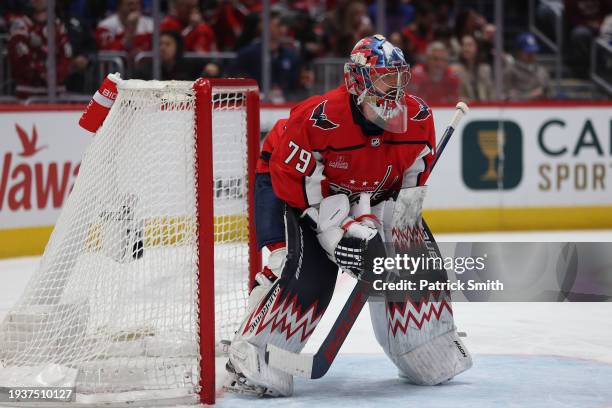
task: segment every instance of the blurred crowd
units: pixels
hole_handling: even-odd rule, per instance
[[[504,94],[496,95],[492,68],[495,54],[494,40],[497,28],[471,1],[451,0],[386,0],[386,10],[377,10],[376,0],[271,0],[272,9],[269,24],[271,75],[271,91],[267,99],[277,102],[300,100],[310,95],[317,79],[312,63],[322,57],[347,58],[353,45],[361,38],[375,33],[376,13],[385,12],[387,39],[403,50],[412,72],[411,91],[432,103],[453,103],[460,99],[468,101],[486,101],[495,99],[530,100],[551,97],[550,73],[537,61],[542,46],[533,34],[527,32],[526,1],[517,1],[515,5],[525,24],[505,44],[502,69]],[[255,78],[261,85],[262,25],[262,2],[253,0],[161,0],[161,32],[159,44],[162,79],[190,80],[198,77],[243,76]],[[57,65],[56,76],[59,92],[89,93],[98,86],[87,79],[96,68],[96,59],[103,53],[120,53],[130,68],[130,77],[152,79],[151,58],[137,58],[151,51],[153,38],[152,0],[56,0],[55,47]],[[20,98],[47,94],[47,0],[1,0],[0,5],[0,35],[3,35],[15,93]],[[597,36],[612,36],[612,0],[548,0],[539,2],[538,18],[553,31],[554,22],[546,6],[556,2],[563,3],[567,17],[566,32],[569,39],[568,63],[577,77],[585,77],[589,62],[588,53],[590,42]],[[235,52],[227,59],[212,58],[220,52]],[[185,58],[200,54],[211,58]]]

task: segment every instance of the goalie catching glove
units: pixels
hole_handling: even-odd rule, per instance
[[[375,226],[376,218],[368,214],[355,218],[349,217],[350,205],[348,197],[342,194],[338,194],[323,199],[317,208],[311,207],[305,210],[302,216],[308,219],[312,227],[317,233],[317,237],[321,246],[326,252],[329,258],[344,271],[357,278],[361,278],[364,272],[372,269],[372,260],[374,256],[385,256],[383,242]]]

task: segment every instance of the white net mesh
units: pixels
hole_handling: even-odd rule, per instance
[[[77,181],[57,223],[38,269],[18,303],[0,325],[0,387],[35,385],[75,386],[80,394],[141,393],[143,398],[151,397],[150,391],[163,390],[165,397],[196,393],[199,381],[199,347],[197,327],[197,214],[195,170],[195,95],[191,83],[124,81],[109,115],[84,156]],[[213,89],[213,165],[214,171],[216,340],[230,339],[245,311],[248,281],[247,152],[246,92]]]

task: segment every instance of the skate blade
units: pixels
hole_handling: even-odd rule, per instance
[[[267,388],[250,383],[246,377],[236,371],[229,360],[226,364],[226,369],[228,377],[222,388],[227,392],[241,395],[245,395],[260,398],[267,394]]]
[[[224,391],[230,393],[240,395],[253,397],[260,398],[266,396],[266,389],[262,387],[253,386],[239,383],[235,382],[236,383],[225,385],[222,387]]]

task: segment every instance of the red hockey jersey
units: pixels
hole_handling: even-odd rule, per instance
[[[46,21],[37,21],[27,16],[20,16],[12,18],[9,41],[7,45],[9,60],[16,85],[17,97],[24,98],[35,95],[43,95],[47,93],[47,38]],[[70,45],[65,25],[57,18],[55,25],[56,69],[56,81],[60,92],[65,90],[63,83],[69,72],[70,62],[72,55],[72,49]]]
[[[387,132],[366,122],[343,85],[323,95],[311,97],[292,109],[288,120],[277,123],[266,139],[257,172],[270,172],[274,191],[279,198],[293,207],[303,209],[319,203],[324,197],[339,193],[347,194],[354,201],[361,192],[372,192],[372,205],[389,198],[402,187],[421,185],[435,155],[435,131],[431,110],[422,99],[411,95],[405,98],[409,119],[407,131],[402,134]]]
[[[257,163],[256,172],[259,173],[270,173],[269,164],[270,158],[275,146],[279,144],[279,140],[283,135],[288,119],[279,119],[273,127],[265,137],[260,158]]]
[[[178,32],[182,35],[184,42],[184,50],[190,52],[210,52],[216,50],[216,42],[215,35],[210,26],[204,23],[201,23],[192,28],[190,25],[185,25],[176,17],[172,15],[167,15],[161,22],[161,31],[165,31],[169,30]]]
[[[132,41],[131,48],[128,50],[124,43],[125,33],[125,29],[117,14],[113,14],[100,22],[97,27],[95,33],[97,45],[100,51],[131,51],[135,52],[151,50],[152,46],[153,19],[146,16],[140,16],[136,28]]]

